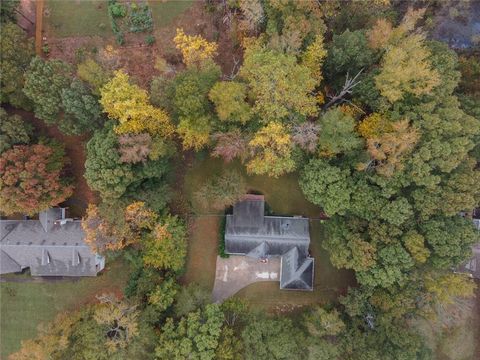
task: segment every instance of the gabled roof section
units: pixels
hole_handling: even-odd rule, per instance
[[[281,267],[280,288],[283,289],[312,291],[313,289],[314,262],[313,258],[307,258],[302,256],[297,247],[295,247],[281,257]]]
[[[0,274],[12,273],[19,272],[22,270],[21,266],[15,261],[5,252],[2,250],[0,250]]]
[[[269,252],[269,247],[267,243],[266,242],[262,242],[262,243],[253,249],[248,253],[245,255],[247,256],[255,258],[263,258],[267,256]]]
[[[264,200],[263,196],[257,195],[245,195],[242,201],[238,202],[233,209],[233,219],[235,227],[244,228],[258,228],[262,226],[264,218]]]
[[[45,232],[50,232],[53,228],[55,225],[56,221],[64,218],[64,209],[60,208],[51,208],[46,210],[39,213],[39,220]]]
[[[85,235],[80,220],[66,219],[64,209],[57,208],[45,211],[39,214],[39,220],[0,220],[0,229],[1,235],[0,244],[2,273],[9,272],[16,272],[28,267],[33,276],[94,276],[103,269],[104,258],[93,253],[85,242]]]

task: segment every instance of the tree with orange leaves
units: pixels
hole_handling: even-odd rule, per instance
[[[367,140],[367,150],[372,159],[369,164],[360,166],[361,170],[373,166],[376,170],[378,174],[388,177],[392,176],[394,172],[402,169],[404,165],[402,161],[406,154],[412,151],[419,139],[419,131],[414,127],[410,126],[408,120],[404,120],[392,124],[393,130],[384,134],[377,138],[372,138]]]
[[[96,205],[90,203],[87,209],[86,214],[82,222],[82,227],[85,233],[85,242],[91,247],[93,252],[103,253],[109,250],[115,251],[140,242],[143,235],[153,230],[158,219],[158,215],[154,212],[146,207],[144,202],[137,201],[130,204],[124,209],[123,216],[115,221],[107,219]]]
[[[34,144],[36,145],[23,145],[15,146],[1,154],[0,159],[0,212],[9,215],[17,212],[32,215],[66,200],[73,193],[73,187],[63,175],[64,166],[67,160],[64,153],[63,147],[54,145]]]

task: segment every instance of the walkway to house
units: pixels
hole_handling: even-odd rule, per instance
[[[226,259],[217,256],[215,282],[213,292],[213,298],[214,302],[220,302],[232,296],[240,290],[248,285],[256,282],[269,281],[280,281],[280,258],[270,258],[267,263],[262,263],[259,259],[255,259],[244,256],[231,256]]]

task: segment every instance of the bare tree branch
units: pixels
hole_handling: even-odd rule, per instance
[[[327,97],[331,99],[330,100],[323,108],[324,111],[337,102],[341,100],[343,101],[341,102],[348,101],[344,99],[345,96],[351,94],[354,87],[358,85],[361,81],[357,80],[363,71],[363,68],[352,78],[349,77],[349,73],[347,73],[345,80],[344,86],[340,92],[333,96],[329,96]]]

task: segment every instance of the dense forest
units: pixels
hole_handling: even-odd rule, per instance
[[[1,3],[1,100],[6,107],[31,111],[48,125],[55,125],[64,135],[82,135],[86,140],[85,180],[100,197],[89,205],[82,222],[88,244],[108,259],[123,256],[133,268],[123,297],[107,293],[78,311],[62,314],[40,330],[36,339],[26,341],[10,359],[232,359],[359,359],[432,359],[436,356],[414,324],[415,319],[440,317],[443,309],[473,295],[477,285],[468,276],[451,271],[471,256],[471,246],[480,239],[470,219],[458,215],[471,212],[480,202],[480,61],[477,52],[455,51],[430,36],[431,18],[443,1],[423,0],[409,3],[393,0],[347,1],[229,0],[216,2],[208,0],[207,5],[228,14],[232,27],[231,39],[243,58],[226,74],[216,62],[220,46],[214,41],[178,28],[172,41],[182,61],[178,64],[161,57],[154,63],[159,75],[150,79],[149,89],[139,86],[134,75],[117,66],[108,48],[102,62],[92,57],[74,65],[57,59],[45,59],[34,54],[33,43],[15,22],[14,2]],[[219,304],[211,303],[210,294],[197,285],[181,285],[188,245],[188,228],[185,216],[171,206],[174,171],[186,154],[202,153],[228,161],[241,161],[248,173],[276,177],[295,172],[306,199],[323,208],[325,239],[322,244],[335,267],[354,270],[357,284],[335,302],[307,307],[291,314],[271,315],[249,306],[248,302],[233,298]],[[69,199],[75,185],[65,170],[69,163],[62,143],[36,134],[26,118],[0,110],[0,202],[3,215],[33,214]],[[239,175],[227,173],[199,189],[196,197],[222,210],[236,202],[246,190]],[[122,2],[110,1],[110,11],[122,13]]]

